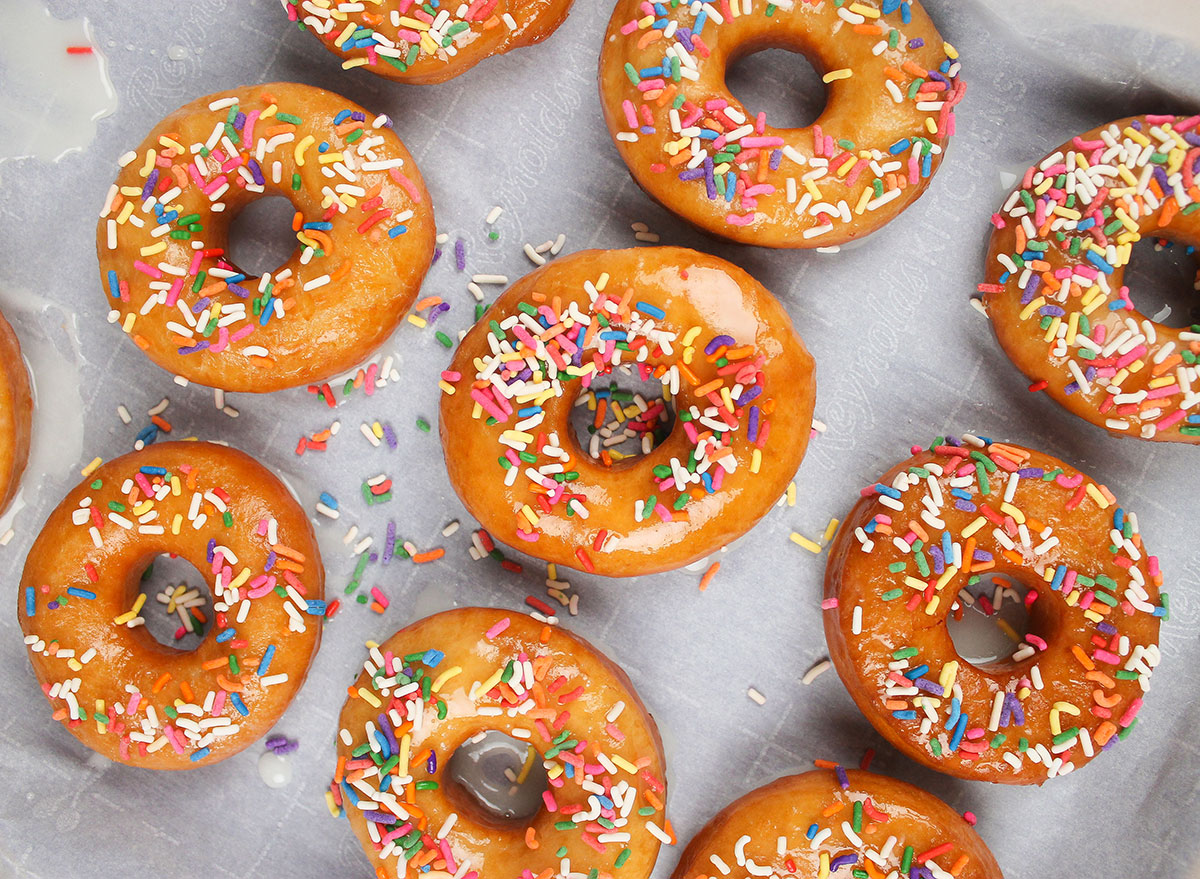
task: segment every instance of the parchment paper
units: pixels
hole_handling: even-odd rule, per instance
[[[334,414],[302,389],[262,398],[230,397],[237,419],[220,413],[207,389],[177,386],[106,322],[94,251],[95,218],[122,154],[162,116],[198,95],[254,81],[293,80],[323,86],[392,116],[433,191],[440,230],[466,242],[468,271],[442,258],[425,287],[453,305],[437,326],[456,333],[471,324],[470,272],[500,272],[515,278],[532,268],[520,249],[566,232],[568,248],[633,246],[630,224],[643,221],[667,242],[706,249],[742,265],[782,298],[819,365],[818,416],[829,428],[814,441],[798,476],[799,498],[719,557],[724,566],[706,593],[698,592],[698,570],[623,582],[569,574],[581,611],[565,623],[622,662],[664,728],[669,747],[670,817],[685,842],[720,808],[753,787],[824,757],[854,763],[869,746],[878,750],[874,768],[914,781],[979,818],[979,829],[1011,879],[1053,876],[1186,877],[1200,867],[1200,750],[1194,673],[1200,668],[1200,529],[1195,516],[1200,464],[1197,449],[1112,439],[1029,392],[968,300],[981,273],[989,217],[1004,195],[1001,172],[1015,173],[1076,133],[1126,114],[1200,110],[1200,34],[1193,1],[1112,4],[1016,0],[926,0],[931,15],[962,55],[968,89],[947,159],[925,198],[866,243],[834,255],[774,252],[723,244],[684,227],[638,191],[612,149],[599,112],[594,69],[610,3],[578,0],[570,20],[547,44],[486,62],[467,76],[439,86],[402,86],[351,70],[285,22],[275,0],[192,0],[182,3],[58,0],[55,15],[89,18],[120,100],[89,148],[51,164],[30,160],[0,163],[0,304],[46,374],[41,389],[36,458],[10,544],[0,548],[0,675],[0,876],[63,877],[126,871],[169,877],[370,876],[372,871],[346,823],[329,817],[321,795],[332,770],[336,718],[368,637],[382,639],[413,618],[456,602],[519,607],[527,593],[545,597],[543,565],[526,558],[522,575],[468,557],[470,523],[446,479],[436,434],[415,429],[419,416],[436,423],[436,374],[450,359],[431,333],[406,324],[389,345],[403,381],[370,398],[356,394]],[[1162,635],[1163,660],[1136,734],[1115,752],[1038,790],[955,781],[918,768],[887,747],[858,713],[833,671],[804,688],[798,678],[825,653],[818,604],[824,561],[786,540],[793,529],[813,538],[851,506],[859,487],[936,434],[968,430],[1038,446],[1091,472],[1138,514],[1148,547],[1161,557],[1173,613]],[[277,730],[300,741],[290,786],[268,790],[255,771],[261,745],[216,766],[172,775],[125,768],[93,756],[50,719],[27,662],[13,608],[23,558],[44,517],[95,454],[108,459],[130,449],[147,411],[167,395],[174,435],[224,438],[286,475],[311,511],[321,490],[342,500],[342,519],[320,521],[331,598],[341,593],[356,561],[340,539],[351,524],[381,543],[388,520],[420,547],[446,546],[440,563],[368,568],[364,581],[391,599],[383,616],[351,602],[329,626],[309,680]],[[361,481],[381,472],[397,480],[396,500],[367,509],[359,496]],[[326,428],[336,416],[344,427],[325,453],[293,454],[299,436]],[[398,450],[369,446],[358,425],[378,419],[394,425]],[[758,93],[786,87],[799,73],[759,69]],[[505,208],[492,243],[483,219],[494,204]],[[655,876],[669,876],[678,852],[664,849]],[[1130,8],[1152,15],[1142,28],[1128,22]],[[455,518],[464,526],[447,539],[439,531]],[[117,404],[128,406],[135,422],[121,424]],[[766,696],[761,707],[746,696],[751,686]]]

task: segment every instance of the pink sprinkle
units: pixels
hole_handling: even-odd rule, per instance
[[[831,610],[837,608],[839,604],[837,597],[825,599],[821,602],[821,610]]]
[[[490,641],[506,630],[510,626],[511,622],[509,617],[504,617],[492,626],[485,634],[485,638]]]
[[[756,214],[739,215],[731,213],[726,216],[726,222],[731,225],[742,227],[751,225],[756,220]]]

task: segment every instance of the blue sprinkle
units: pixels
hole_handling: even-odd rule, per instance
[[[108,280],[110,295],[114,298],[119,298],[120,296],[119,282],[117,274],[115,270],[108,270]]]
[[[205,747],[193,753],[189,759],[193,762],[198,762],[206,757],[211,753],[211,748]]]
[[[93,600],[97,597],[95,592],[77,587],[69,587],[66,592],[72,596]]]
[[[235,629],[225,629],[218,633],[215,640],[219,643],[223,643],[232,639],[235,635]]]
[[[313,599],[307,601],[307,613],[316,616],[324,616],[326,609],[326,601]]]
[[[31,618],[35,616],[36,608],[36,599],[34,587],[28,585],[25,589],[25,606],[26,616]]]
[[[335,511],[339,509],[338,501],[332,495],[327,492],[322,492],[319,497],[319,500],[326,506]]]
[[[638,301],[635,305],[638,310],[647,314],[656,319],[662,319],[666,317],[666,312],[660,308],[643,301]]]
[[[388,234],[389,238],[394,238],[406,233],[408,228],[403,224],[399,224],[389,229]]]
[[[271,644],[267,648],[260,662],[256,671],[257,675],[262,676],[266,674],[269,668],[275,652],[275,645]]]
[[[229,699],[236,709],[241,715],[246,716],[249,714],[249,710],[238,693],[231,693]]]

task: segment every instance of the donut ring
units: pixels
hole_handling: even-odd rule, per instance
[[[651,4],[643,0],[617,0],[600,62],[601,99],[611,136],[636,182],[656,201],[689,222],[713,234],[744,243],[781,248],[831,247],[865,236],[895,218],[923,193],[936,171],[954,127],[954,108],[964,93],[956,52],[943,41],[918,0],[865,0],[853,4],[793,2]],[[804,53],[823,74],[828,87],[828,105],[811,127],[797,129],[777,128],[750,112],[725,86],[726,70],[741,57],[772,46]]]
[[[931,879],[1002,879],[1002,874],[990,850],[968,822],[937,797],[904,782],[863,771],[837,767],[781,778],[748,794],[723,809],[688,843],[672,879],[714,879],[725,876],[814,876],[927,877]]]
[[[522,278],[505,292],[460,344],[443,384],[441,434],[450,480],[469,512],[497,539],[547,561],[615,578],[671,570],[702,558],[740,536],[768,512],[792,480],[808,445],[815,394],[814,364],[778,301],[746,272],[722,260],[680,247],[586,252],[563,258]],[[569,421],[574,403],[593,378],[609,375],[624,353],[617,341],[625,342],[643,377],[657,376],[674,397],[679,417],[671,434],[641,459],[606,466],[579,447]],[[501,366],[502,362],[536,368],[545,380]],[[539,353],[524,361],[505,352],[517,349]],[[612,325],[605,329],[595,317],[600,311]]]
[[[462,74],[484,59],[544,41],[565,21],[574,0],[472,0],[468,3],[448,3],[434,15],[414,0],[384,0],[366,8],[359,0],[326,2],[309,0],[283,0],[288,19],[319,37],[327,50],[343,58],[342,68],[363,67],[384,78],[411,83],[440,83]]]
[[[1156,323],[1136,309],[1137,294],[1122,285],[1132,245],[1144,236],[1167,236],[1200,246],[1200,117],[1140,116],[1120,120],[1078,136],[1026,171],[1024,178],[994,217],[984,284],[979,286],[998,341],[1015,365],[1060,405],[1111,434],[1167,442],[1200,443],[1200,326],[1182,330]]]
[[[27,559],[18,599],[18,615],[36,677],[53,708],[53,716],[88,747],[114,761],[151,769],[184,770],[226,759],[253,743],[275,724],[301,686],[320,641],[324,571],[311,524],[284,484],[255,460],[235,450],[206,442],[159,443],[99,466],[52,512]],[[212,578],[215,630],[192,652],[162,646],[140,624],[139,580],[148,563],[164,552],[178,555]]]
[[[1158,629],[1167,606],[1156,557],[1145,555],[1135,517],[1119,506],[1108,489],[1053,457],[1027,449],[964,437],[962,445],[939,439],[929,450],[913,449],[913,455],[864,491],[832,545],[825,581],[825,631],[834,664],[858,706],[884,737],[914,760],[956,777],[1012,784],[1036,784],[1078,768],[1131,732],[1159,657]],[[1010,659],[979,668],[960,658],[945,623],[981,573],[1009,576],[1031,589],[1030,632]]]
[[[0,515],[4,512],[18,492],[21,477],[27,462],[30,445],[33,404],[29,378],[16,334],[0,313]]]
[[[159,122],[138,149],[122,157],[122,169],[106,200],[96,232],[102,283],[112,310],[110,316],[156,364],[191,381],[230,391],[265,392],[322,381],[359,363],[394,331],[413,301],[433,257],[435,228],[429,196],[413,159],[382,116],[375,116],[336,94],[307,86],[276,83],[230,90],[196,100]],[[265,194],[286,196],[296,208],[297,249],[282,267],[260,278],[248,278],[227,260],[229,226],[242,207]]]
[[[581,638],[521,615],[481,607],[451,610],[412,624],[372,651],[341,713],[337,769],[330,796],[333,808],[342,807],[379,877],[448,876],[613,875],[635,879],[649,878],[662,841],[672,841],[663,812],[666,793],[663,754],[658,731],[625,673]],[[530,743],[529,755],[540,755],[550,780],[540,811],[531,820],[499,825],[468,804],[446,770],[456,749],[478,735],[495,730]]]

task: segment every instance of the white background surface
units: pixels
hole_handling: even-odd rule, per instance
[[[524,273],[521,244],[568,234],[568,248],[631,246],[630,222],[645,221],[669,242],[707,249],[742,265],[782,298],[818,362],[818,416],[828,424],[800,469],[798,506],[774,511],[757,530],[722,555],[723,568],[706,594],[697,592],[698,571],[612,583],[572,574],[582,613],[568,624],[623,663],[663,727],[669,746],[669,813],[683,841],[733,797],[819,757],[855,763],[867,746],[879,749],[874,767],[914,781],[980,818],[979,828],[1010,878],[1107,875],[1187,876],[1199,865],[1200,750],[1194,673],[1200,666],[1200,527],[1196,524],[1200,450],[1112,439],[1030,393],[968,301],[980,276],[990,214],[1003,198],[1000,171],[1017,172],[1075,134],[1125,114],[1200,110],[1200,30],[1193,1],[1101,4],[1059,0],[927,0],[929,12],[962,55],[968,89],[947,159],[927,196],[881,233],[835,257],[727,246],[683,227],[635,188],[610,145],[599,111],[594,66],[610,9],[607,0],[579,0],[569,22],[544,46],[509,54],[443,86],[402,86],[340,67],[313,39],[288,25],[274,0],[204,0],[156,4],[59,0],[56,16],[89,16],[120,100],[89,148],[54,163],[0,162],[0,303],[37,364],[46,364],[38,422],[38,467],[25,478],[30,506],[15,516],[16,538],[0,551],[0,674],[5,682],[0,740],[0,876],[102,875],[118,867],[162,876],[370,876],[371,869],[346,824],[329,818],[321,795],[332,768],[336,717],[367,638],[379,638],[449,601],[518,607],[525,594],[544,596],[539,562],[517,576],[467,557],[469,521],[449,540],[439,530],[464,514],[445,477],[436,436],[413,428],[417,416],[436,421],[436,376],[450,358],[429,332],[405,324],[392,342],[406,380],[371,399],[356,396],[337,413],[345,428],[326,453],[294,457],[298,437],[327,426],[332,414],[302,390],[229,400],[242,414],[233,421],[213,409],[210,391],[177,387],[107,323],[94,250],[94,222],[120,153],[134,146],[160,117],[194,97],[254,81],[293,80],[327,87],[392,117],[430,185],[441,230],[467,240],[468,272]],[[830,672],[805,689],[797,678],[825,653],[818,606],[824,562],[786,540],[792,529],[813,537],[851,505],[859,487],[936,434],[963,429],[1034,445],[1087,469],[1138,514],[1148,547],[1161,557],[1174,618],[1163,630],[1163,663],[1132,739],[1079,772],[1035,790],[954,781],[916,767],[884,746]],[[338,596],[354,564],[339,538],[351,522],[381,542],[389,516],[422,548],[445,544],[446,560],[419,568],[403,563],[369,568],[364,585],[378,585],[392,601],[385,616],[352,604],[330,624],[308,683],[277,729],[301,741],[291,786],[270,791],[255,772],[261,745],[217,766],[172,775],[125,768],[93,756],[50,719],[24,655],[14,610],[22,560],[42,521],[93,455],[111,458],[129,449],[146,410],[166,395],[177,434],[221,438],[255,454],[294,483],[310,510],[320,489],[337,495],[346,513],[340,523],[320,523],[331,598]],[[430,273],[424,290],[453,304],[437,326],[458,332],[472,322],[470,297],[449,253]],[[357,499],[361,479],[383,472],[398,480],[397,500],[368,510]],[[357,426],[374,419],[391,421],[401,439],[398,452],[368,447]],[[494,203],[505,206],[498,243],[487,243],[483,218]],[[760,94],[786,86],[794,72],[781,67],[755,89]],[[1139,27],[1124,26],[1130,7],[1155,13]],[[655,876],[668,877],[678,854],[665,849]],[[136,416],[128,428],[114,414],[121,402]],[[751,685],[767,696],[761,707],[745,696]]]

